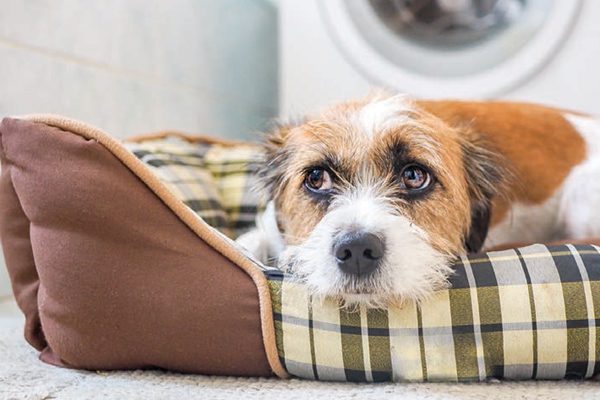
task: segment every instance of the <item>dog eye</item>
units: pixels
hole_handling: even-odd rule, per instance
[[[321,168],[314,168],[307,173],[305,180],[305,184],[307,188],[313,191],[318,191],[320,192],[332,189],[332,180],[330,174],[325,170]]]
[[[403,187],[409,190],[419,190],[428,187],[431,182],[431,176],[428,171],[421,167],[417,165],[408,165],[402,170],[401,175],[401,182]]]

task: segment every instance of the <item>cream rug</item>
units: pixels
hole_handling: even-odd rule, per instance
[[[21,335],[23,320],[13,301],[0,302],[0,399],[180,399],[268,399],[287,400],[300,399],[323,400],[403,398],[401,399],[546,399],[565,399],[600,398],[600,383],[588,381],[538,382],[501,382],[470,384],[359,384],[314,382],[297,380],[257,379],[188,375],[151,371],[95,372],[66,370],[46,365],[38,360],[36,351],[27,345]]]

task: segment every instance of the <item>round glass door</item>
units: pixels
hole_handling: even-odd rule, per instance
[[[406,38],[425,46],[443,49],[469,46],[491,38],[516,23],[522,18],[527,18],[527,0],[485,0],[481,1],[473,0],[369,0],[370,5],[387,28],[398,36]],[[539,28],[539,20],[536,25],[532,29]]]
[[[376,84],[381,84],[417,94],[445,91],[453,95],[490,95],[504,92],[536,71],[555,53],[567,36],[579,10],[579,0],[330,0],[320,2],[325,19],[334,40],[349,62]]]

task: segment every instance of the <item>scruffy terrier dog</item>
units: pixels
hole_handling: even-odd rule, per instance
[[[420,300],[446,284],[453,260],[466,253],[515,242],[544,242],[565,238],[580,238],[600,235],[600,214],[595,211],[600,204],[600,123],[587,117],[537,105],[495,102],[413,101],[401,95],[376,94],[360,100],[339,104],[299,124],[281,126],[269,136],[266,145],[266,156],[260,175],[270,200],[266,212],[257,219],[257,228],[239,238],[239,242],[264,262],[273,260],[306,282],[314,295],[337,298],[347,305],[362,303],[374,308],[408,299]]]

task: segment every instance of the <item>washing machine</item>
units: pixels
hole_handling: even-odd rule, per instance
[[[364,95],[374,88],[381,87],[423,98],[450,98],[479,99],[500,98],[544,103],[600,115],[600,1],[596,0],[280,0],[280,109],[283,116],[303,114],[340,100]]]

